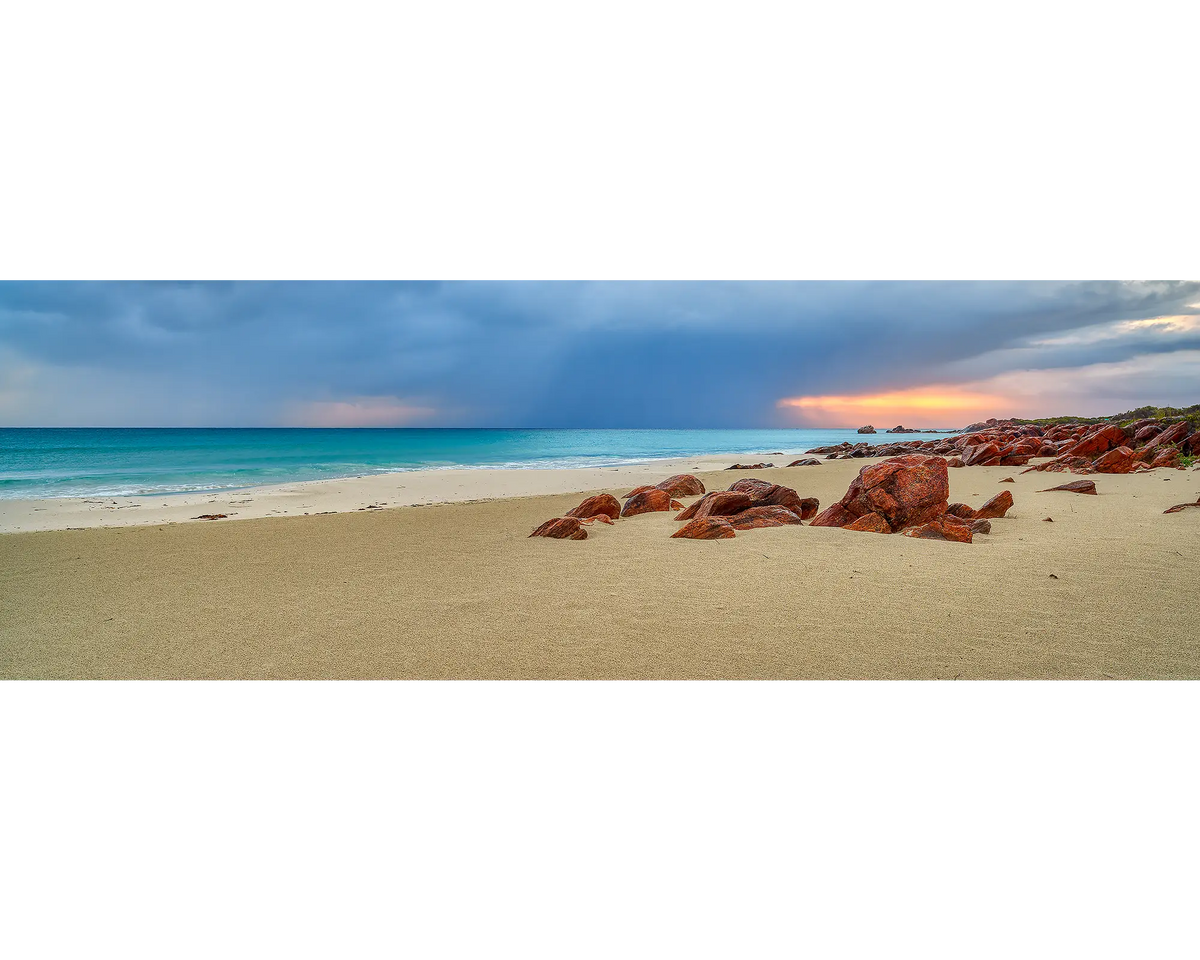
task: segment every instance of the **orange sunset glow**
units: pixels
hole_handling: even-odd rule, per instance
[[[781,399],[776,405],[780,408],[799,411],[806,422],[822,426],[856,426],[876,421],[875,426],[900,424],[917,427],[938,427],[1003,415],[1004,410],[1012,404],[1006,396],[975,391],[954,386],[930,385],[922,387],[877,394],[838,396],[805,396]]]

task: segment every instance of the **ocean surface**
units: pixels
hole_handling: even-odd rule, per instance
[[[858,435],[855,430],[768,429],[764,430],[420,429],[161,428],[0,428],[0,499],[161,494],[232,489],[260,485],[435,468],[552,468],[626,465],[654,459],[721,453],[752,455],[799,454],[809,448],[843,442],[903,440],[912,436]]]

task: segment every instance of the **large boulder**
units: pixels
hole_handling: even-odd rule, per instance
[[[1010,491],[1005,490],[990,499],[980,508],[974,512],[974,516],[967,519],[992,519],[1004,517],[1007,511],[1013,506],[1014,499]]]
[[[866,425],[858,428],[857,433],[860,434],[876,434],[876,429],[871,425]]]
[[[741,491],[714,491],[706,495],[682,511],[675,519],[681,521],[712,516],[729,516],[743,511],[754,505],[750,495]]]
[[[704,484],[696,477],[692,475],[677,475],[669,478],[656,485],[658,489],[666,491],[673,497],[685,497],[698,496],[705,493]]]
[[[579,518],[570,517],[551,519],[540,526],[531,533],[529,537],[545,537],[558,539],[581,540],[586,539],[588,535],[586,530],[582,528]]]
[[[945,514],[948,504],[948,487],[947,461],[941,457],[910,454],[863,467],[842,499],[812,520],[814,526],[844,526],[869,513],[878,513],[893,531],[925,523]]]
[[[651,512],[664,512],[672,509],[672,498],[666,491],[656,488],[652,488],[636,494],[628,499],[621,513],[621,517],[629,517]]]
[[[658,488],[653,485],[642,485],[637,487],[636,487],[628,493],[624,495],[622,499],[627,499],[636,495]]]
[[[619,517],[621,512],[621,504],[616,498],[609,494],[598,494],[586,499],[578,506],[566,514],[566,517],[585,519],[600,515],[615,519]]]
[[[680,538],[706,540],[731,538],[735,536],[735,531],[728,519],[721,517],[707,517],[693,519],[670,536],[674,538]]]

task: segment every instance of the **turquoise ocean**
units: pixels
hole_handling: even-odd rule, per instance
[[[903,440],[908,436],[860,436],[853,430],[774,429],[748,430],[438,429],[186,428],[0,428],[0,499],[139,495],[234,489],[259,485],[435,468],[473,467],[494,469],[617,466],[664,458],[723,453],[748,456],[797,455],[810,448],[843,442]]]

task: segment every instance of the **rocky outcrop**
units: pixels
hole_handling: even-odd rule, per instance
[[[651,512],[664,512],[672,509],[672,498],[666,491],[655,488],[651,488],[632,495],[627,501],[621,513],[621,517],[630,517]]]
[[[982,507],[975,511],[972,519],[991,519],[1002,518],[1014,504],[1012,493],[1006,490],[989,499]]]
[[[566,517],[585,519],[600,515],[615,519],[621,515],[621,504],[616,498],[609,494],[598,494],[586,499],[577,507],[567,513]]]
[[[728,518],[734,530],[741,530],[788,525],[801,525],[801,517],[786,507],[773,505],[754,506]]]
[[[679,538],[703,540],[724,539],[735,537],[735,531],[729,520],[724,517],[706,517],[693,519],[671,535],[672,538]]]
[[[1038,492],[1053,492],[1058,491],[1092,495],[1097,495],[1097,489],[1094,481],[1088,480],[1077,480]]]
[[[557,539],[582,540],[588,537],[587,531],[583,529],[578,518],[569,517],[565,518],[556,518],[545,522],[531,533],[528,537],[545,537]]]
[[[656,487],[667,492],[673,497],[685,497],[698,496],[705,493],[704,484],[696,477],[692,475],[675,475],[659,483]]]
[[[728,470],[753,470],[771,468],[775,465],[771,463],[743,464],[738,463],[725,468]]]
[[[799,459],[787,465],[788,467],[809,466],[817,466],[821,465],[821,461],[819,459],[811,457]]]
[[[948,506],[948,481],[946,460],[937,456],[907,455],[864,467],[852,483],[842,499],[812,520],[814,526],[846,526],[868,513],[876,513],[884,519],[892,531],[929,522],[944,514]]]
[[[876,429],[871,425],[866,425],[858,428],[857,433],[860,434],[876,434]]]
[[[969,525],[949,522],[939,518],[919,525],[907,527],[900,532],[906,536],[925,539],[967,543],[971,543],[973,538]]]

